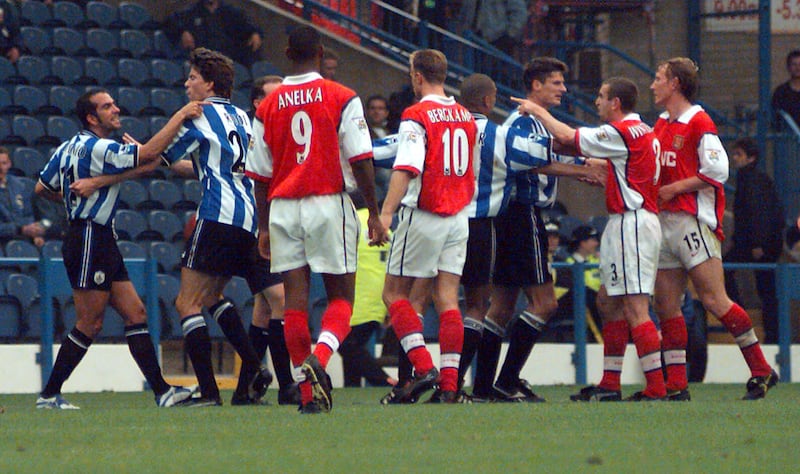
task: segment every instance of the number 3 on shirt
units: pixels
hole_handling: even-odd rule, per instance
[[[310,116],[304,111],[299,111],[293,115],[291,125],[292,136],[297,145],[303,147],[302,152],[297,152],[296,155],[297,164],[302,164],[308,156],[310,151],[312,131],[312,124]]]
[[[454,172],[456,176],[462,176],[466,173],[471,155],[468,138],[465,129],[457,128],[452,131],[452,138],[450,129],[445,130],[442,138],[444,155],[443,160],[444,168],[443,172],[444,176],[449,176]]]

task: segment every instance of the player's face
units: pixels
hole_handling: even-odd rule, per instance
[[[5,182],[5,177],[7,176],[8,172],[11,167],[11,161],[10,157],[8,153],[2,153],[0,156],[0,179]]]
[[[530,99],[543,107],[548,108],[560,105],[563,94],[567,91],[563,74],[560,72],[551,72],[543,82],[537,80],[533,80]]]
[[[676,90],[677,83],[677,79],[667,77],[666,66],[665,65],[658,68],[650,88],[653,92],[654,98],[654,102],[656,105],[663,106]]]
[[[558,233],[554,233],[550,232],[552,233],[548,233],[548,252],[553,253],[555,252],[560,244],[560,237]]]
[[[603,84],[600,89],[597,97],[595,101],[595,104],[598,110],[598,114],[602,121],[608,121],[613,104],[613,100],[609,99],[609,87],[607,84]]]
[[[734,167],[734,168],[738,169],[746,166],[752,162],[747,155],[747,153],[741,148],[736,147],[731,154],[731,161]]]
[[[791,79],[800,79],[800,57],[794,57],[789,63],[787,68]]]
[[[422,82],[422,77],[421,73],[416,72],[412,66],[410,72],[411,81],[413,90],[416,98],[418,100],[422,98],[421,94],[422,94],[421,90]]]
[[[367,105],[367,118],[370,125],[382,125],[387,120],[389,112],[388,107],[385,101],[380,99],[374,99]]]
[[[206,81],[199,72],[193,66],[190,70],[188,77],[184,84],[188,98],[192,101],[199,100],[204,100],[214,95],[213,88],[213,82]]]
[[[120,114],[120,110],[117,106],[113,98],[108,93],[99,93],[92,96],[91,101],[95,106],[95,112],[94,116],[98,123],[96,126],[108,134],[109,134],[121,128],[121,124],[119,118]]]
[[[321,63],[320,74],[323,78],[331,80],[335,80],[335,78],[338,66],[338,60],[330,58],[326,59],[323,59]]]

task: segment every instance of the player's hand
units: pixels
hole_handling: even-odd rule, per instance
[[[129,144],[134,144],[141,147],[141,143],[139,142],[129,134],[127,132],[123,135],[122,139],[124,143]]]
[[[389,240],[388,235],[388,230],[389,226],[384,225],[383,216],[377,216],[371,215],[368,219],[369,245],[370,246],[382,246]],[[388,223],[391,224],[391,218]]]
[[[264,258],[269,260],[271,257],[270,244],[269,235],[269,231],[265,232],[260,232],[258,240],[258,248],[260,255]]]
[[[262,43],[262,39],[260,34],[258,33],[253,33],[250,37],[247,42],[247,44],[251,49],[251,50],[255,52],[256,51],[261,47]]]
[[[86,198],[92,195],[100,188],[100,184],[99,180],[95,177],[91,177],[89,178],[82,178],[77,180],[70,185],[70,191],[76,194],[81,197]]]
[[[203,105],[209,105],[209,102],[199,101],[191,101],[184,106],[175,114],[180,114],[184,120],[191,120],[196,118],[202,116],[203,112]]]
[[[590,159],[586,159],[586,165],[587,177],[580,179],[580,180],[588,184],[598,186],[605,186],[608,178],[608,164],[603,160],[588,158]]]
[[[659,188],[658,195],[658,202],[660,206],[672,200],[677,194],[670,185],[666,185]]]
[[[538,116],[544,109],[540,106],[527,99],[515,97],[511,96],[511,100],[519,104],[518,111],[523,114]]]

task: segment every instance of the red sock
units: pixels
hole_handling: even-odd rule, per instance
[[[422,333],[423,328],[422,323],[410,302],[406,299],[395,301],[388,309],[392,325],[404,351],[405,351],[413,365],[416,372],[420,374],[426,373],[434,367],[430,353],[427,351]]]
[[[734,337],[744,357],[747,364],[751,371],[752,376],[766,376],[770,374],[772,369],[766,360],[752,326],[751,319],[744,309],[735,302],[727,313],[720,318],[720,320]]]
[[[321,330],[314,353],[319,360],[323,368],[327,367],[330,358],[333,353],[337,351],[342,341],[346,338],[350,331],[350,318],[352,314],[352,306],[346,300],[340,299],[336,299],[330,301],[322,317],[321,324]]]
[[[661,322],[661,328],[662,340],[661,345],[666,367],[667,380],[666,385],[668,391],[677,391],[686,389],[688,386],[686,367],[686,349],[688,342],[688,334],[683,314],[676,317],[668,319]]]
[[[444,391],[454,391],[458,390],[458,371],[463,344],[464,334],[463,324],[460,311],[456,309],[443,312],[440,316],[439,339],[441,355],[440,364],[440,389]]]
[[[602,333],[604,344],[604,369],[602,379],[598,386],[609,390],[613,390],[617,391],[621,390],[621,375],[624,357],[629,337],[630,328],[626,320],[605,322],[602,329]]]
[[[308,325],[308,314],[304,311],[290,309],[286,309],[284,313],[284,334],[287,348],[293,366],[297,367],[301,366],[303,362],[311,353],[310,347],[311,341]]]
[[[304,405],[313,401],[313,395],[312,391],[311,384],[307,379],[299,384],[300,393],[301,397],[301,403]]]
[[[655,398],[663,398],[666,394],[666,388],[661,367],[661,346],[657,330],[653,321],[648,321],[632,328],[631,333],[646,379],[647,385],[644,391],[645,395]]]

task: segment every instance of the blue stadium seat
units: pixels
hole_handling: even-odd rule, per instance
[[[178,202],[182,200],[182,190],[174,183],[172,181],[159,179],[153,179],[148,186],[148,192],[150,199],[159,202],[161,205],[161,209],[170,210]],[[165,235],[169,241],[170,238]]]
[[[120,314],[109,305],[106,309],[103,321],[103,326],[100,332],[96,338],[101,340],[105,339],[118,340],[124,338],[125,332],[125,328],[123,320]]]
[[[118,9],[119,19],[127,25],[127,27],[140,30],[154,30],[158,28],[158,22],[154,21],[149,12],[139,4],[132,2],[122,1],[119,5]]]
[[[48,160],[41,152],[34,148],[30,147],[16,147],[12,153],[12,160],[15,168],[20,169],[24,175],[30,178],[38,179],[38,174],[44,167]]]
[[[160,116],[153,116],[148,119],[149,123],[150,135],[152,136],[154,135],[165,126],[169,119],[168,117]]]
[[[121,126],[121,132],[129,134],[141,143],[144,143],[149,136],[150,136],[148,124],[142,119],[131,116],[120,116]]]
[[[116,58],[130,55],[119,48],[119,37],[117,33],[106,29],[93,28],[86,31],[86,47],[95,52],[94,56],[99,56],[108,58],[112,57]]]
[[[20,11],[21,21],[21,25],[29,25],[44,26],[53,25],[53,21],[54,19],[49,8],[45,4],[40,1],[26,1],[22,3]]]
[[[192,202],[197,206],[202,198],[203,189],[202,185],[199,180],[192,179],[184,180],[182,188],[183,194],[183,199],[186,201]]]
[[[122,209],[117,211],[114,221],[114,227],[120,239],[125,240],[137,240],[142,233],[147,230],[147,220],[138,211]]]
[[[150,78],[150,72],[147,63],[137,59],[125,58],[121,58],[117,64],[118,77],[128,85],[137,86],[145,86]]]
[[[58,78],[61,83],[65,85],[70,85],[77,84],[83,76],[83,68],[80,62],[71,57],[63,56],[54,56],[51,60],[51,67],[52,75]]]
[[[149,105],[149,99],[147,94],[142,89],[131,87],[120,87],[118,90],[116,100],[119,107],[124,115],[141,115]]]
[[[251,73],[253,80],[264,76],[271,75],[283,76],[282,72],[273,64],[270,61],[264,60],[253,62],[251,69]]]
[[[57,85],[55,86],[51,86],[49,94],[49,103],[51,106],[56,107],[65,115],[70,115],[74,113],[75,105],[77,100],[82,93],[75,88],[70,86]]]
[[[7,340],[11,342],[20,337],[21,333],[21,325],[24,319],[24,311],[19,301],[13,296],[5,294],[0,294],[0,340]]]
[[[19,76],[15,67],[8,59],[4,57],[0,57],[0,82],[7,84],[14,84],[22,82],[21,76]]]
[[[109,61],[103,58],[95,57],[90,57],[85,60],[84,67],[85,74],[83,82],[88,84],[107,85],[111,84],[117,74],[114,65]]]
[[[48,98],[44,91],[37,87],[26,85],[19,85],[14,88],[13,101],[14,105],[19,107],[21,109],[16,113],[35,114],[42,113],[44,107],[48,105]]]
[[[6,115],[15,113],[9,108],[13,106],[13,101],[11,96],[6,88],[0,87],[0,114]],[[4,135],[0,134],[0,138]]]
[[[249,98],[249,94],[241,90],[234,89],[232,92],[231,103],[242,110],[247,111],[252,107],[251,102]]]
[[[147,252],[144,247],[135,242],[128,240],[118,240],[117,244],[123,259],[147,259]]]
[[[186,103],[182,96],[171,89],[163,88],[153,88],[150,92],[150,103],[151,109],[149,115],[156,115],[159,111],[161,115],[170,116],[179,109]]]
[[[137,30],[122,30],[120,33],[120,49],[126,51],[135,58],[140,58],[154,53],[149,37],[144,32]]]
[[[173,87],[181,87],[186,79],[182,66],[175,62],[170,60],[157,58],[151,60],[150,65],[152,78],[160,82],[160,86]]]
[[[39,259],[40,255],[38,248],[29,241],[16,239],[12,239],[5,244],[4,249],[6,257],[11,258],[28,258]],[[25,263],[21,264],[16,264],[15,267],[20,269],[21,272],[27,274],[31,274],[35,272],[38,267],[38,263]]]
[[[6,138],[11,134],[11,130],[9,122],[4,118],[0,116],[0,143],[6,144]]]
[[[176,247],[170,242],[156,241],[150,243],[149,252],[150,257],[156,260],[159,269],[159,273],[163,273],[174,274],[180,270],[180,253]]]
[[[158,292],[159,304],[162,316],[162,338],[182,338],[182,333],[180,321],[180,317],[175,307],[175,303],[180,287],[180,282],[178,278],[172,275],[164,274],[157,274],[158,286]]]
[[[19,144],[34,146],[40,144],[40,138],[46,135],[42,123],[38,120],[30,116],[24,115],[15,115],[12,120],[11,127],[13,135],[5,138],[10,139],[12,136],[20,138],[23,143]]]
[[[558,218],[559,229],[559,233],[561,237],[565,242],[569,242],[572,237],[572,232],[577,228],[585,224],[581,219],[568,215],[563,215]]]
[[[43,82],[45,78],[50,75],[50,69],[48,64],[42,57],[23,55],[16,61],[16,67],[19,75],[26,80],[28,84],[39,84]]]
[[[183,226],[179,218],[171,212],[166,210],[153,210],[148,213],[149,230],[157,232],[163,236],[163,240],[170,242],[180,240],[183,236]]]
[[[243,308],[249,299],[253,298],[252,293],[245,279],[238,276],[233,276],[229,282],[226,285],[223,291],[224,296],[230,299],[239,309]]]
[[[4,283],[8,294],[14,297],[19,303],[23,313],[27,315],[25,319],[26,335],[30,336],[33,333],[41,334],[40,328],[41,324],[39,320],[41,319],[40,314],[31,310],[40,303],[39,286],[38,281],[32,276],[20,273],[13,273],[8,275]]]
[[[41,254],[46,258],[62,258],[63,256],[62,250],[63,246],[63,240],[53,239],[45,242],[41,249]]]
[[[249,88],[252,83],[252,79],[250,74],[250,70],[245,66],[237,62],[234,62],[234,88],[237,89]]]
[[[100,27],[103,28],[119,29],[125,26],[119,19],[118,11],[116,7],[105,2],[95,1],[89,1],[86,5],[85,9],[87,21]]]
[[[74,28],[82,28],[86,27],[86,17],[82,8],[74,2],[68,1],[58,1],[53,4],[52,13],[54,18],[64,23],[67,27]]]
[[[60,116],[50,116],[47,120],[47,128],[46,126],[47,136],[57,138],[59,144],[64,142],[77,134],[81,128],[76,121],[68,117]]]
[[[63,50],[66,55],[73,56],[85,56],[91,53],[86,47],[85,39],[83,34],[77,30],[67,27],[61,27],[53,29],[53,43]],[[65,4],[70,2],[61,2]]]
[[[138,181],[134,180],[126,180],[121,183],[119,195],[121,201],[127,209],[140,209],[140,204],[147,200],[148,196],[146,188]]]
[[[51,37],[45,29],[35,26],[24,26],[20,28],[20,33],[24,45],[30,53],[37,56],[46,55],[63,54],[63,49],[54,46]]]
[[[159,52],[166,58],[172,58],[174,59],[183,57],[185,54],[179,47],[172,43],[162,30],[156,30],[153,35],[153,40],[154,50]]]

